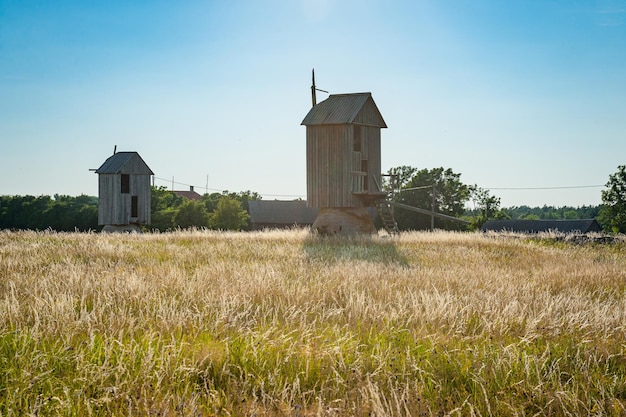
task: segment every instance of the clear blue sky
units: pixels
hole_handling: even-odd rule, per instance
[[[256,191],[268,199],[306,196],[305,129],[300,123],[310,108],[310,75],[314,66],[318,87],[333,93],[371,92],[389,128],[382,131],[382,170],[401,165],[429,168],[444,167],[461,174],[461,181],[491,189],[504,205],[573,205],[600,204],[602,187],[538,190],[508,190],[514,188],[576,187],[605,184],[620,164],[626,164],[626,0],[572,1],[541,0],[405,1],[374,0],[138,1],[64,1],[0,0],[0,195],[97,195],[97,175],[88,169],[99,167],[114,150],[138,151],[159,179],[156,184],[170,187],[173,176],[179,190],[195,184],[197,191],[211,190]]]

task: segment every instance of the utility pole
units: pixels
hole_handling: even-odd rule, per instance
[[[432,188],[432,194],[431,213],[431,232],[434,232],[434,228],[435,210],[435,187],[436,183],[433,183]]]

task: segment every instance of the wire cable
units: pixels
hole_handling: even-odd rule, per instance
[[[594,188],[605,187],[605,185],[579,185],[577,186],[569,186],[547,187],[484,187],[485,189],[492,190],[547,190],[570,189]]]
[[[153,176],[154,179],[167,182],[169,184],[182,185],[180,186],[192,187],[209,191],[223,192],[228,190],[220,189],[210,188],[203,186],[198,186],[191,184],[184,183],[176,181],[174,181],[164,178]],[[266,197],[287,197],[300,198],[307,197],[304,195],[282,194],[274,194],[256,193],[259,195]]]
[[[480,187],[487,190],[508,191],[539,190],[549,190],[572,189],[595,188],[599,188],[606,187],[606,185],[577,185],[575,186],[562,186],[540,187]],[[175,181],[164,178],[153,176],[154,179],[167,182],[167,183],[207,190],[207,191],[222,192],[227,190],[204,187]],[[306,197],[305,195],[285,194],[274,194],[256,193],[262,196],[269,197],[284,197],[301,198]],[[432,183],[431,185],[407,188],[403,188],[397,191],[400,192],[425,189],[429,189],[433,187]]]

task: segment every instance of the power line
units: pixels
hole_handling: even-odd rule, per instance
[[[563,186],[541,187],[480,187],[489,190],[547,190],[570,189],[595,188],[605,187],[605,185],[579,185],[575,186]],[[403,188],[398,191],[410,191],[424,189],[429,189],[434,185],[427,185],[417,187]]]
[[[548,187],[484,187],[485,189],[492,190],[547,190],[570,189],[593,188],[605,187],[605,185],[578,185],[576,186],[570,186]]]
[[[222,192],[224,190],[215,189],[202,186],[197,186],[192,184],[188,184],[171,180],[169,179],[161,178],[156,176],[152,176],[158,180],[165,181],[169,184],[173,184],[186,186],[187,187],[191,187],[209,190],[218,192]]]
[[[174,184],[188,187],[192,187],[200,189],[204,189],[208,191],[222,192],[227,190],[221,189],[210,188],[203,186],[198,186],[191,184],[184,183],[171,180],[154,176],[154,178],[161,181],[165,181],[169,184]],[[304,195],[282,194],[274,194],[256,193],[265,197],[291,197],[298,198],[307,197]]]
[[[551,190],[570,189],[601,188],[606,187],[606,185],[578,185],[574,186],[562,186],[540,187],[481,187],[488,190],[509,191],[534,190]],[[175,181],[154,176],[155,179],[168,182],[168,183],[201,189],[204,189],[208,191],[222,192],[226,190],[204,187]],[[256,193],[262,196],[269,197],[284,197],[301,198],[306,196],[301,194],[297,195],[293,194],[274,194]],[[429,189],[433,186],[432,184],[423,186],[400,189],[399,192],[425,189]]]

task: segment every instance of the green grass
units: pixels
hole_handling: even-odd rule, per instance
[[[456,415],[507,416],[540,415],[626,415],[626,245],[622,239],[610,244],[571,244],[563,240],[512,238],[456,233],[415,233],[392,239],[344,239],[314,238],[303,232],[224,233],[195,231],[163,234],[119,235],[0,232],[0,416],[49,415],[80,416],[138,415],[167,416],[258,415],[372,415],[383,416]]]

